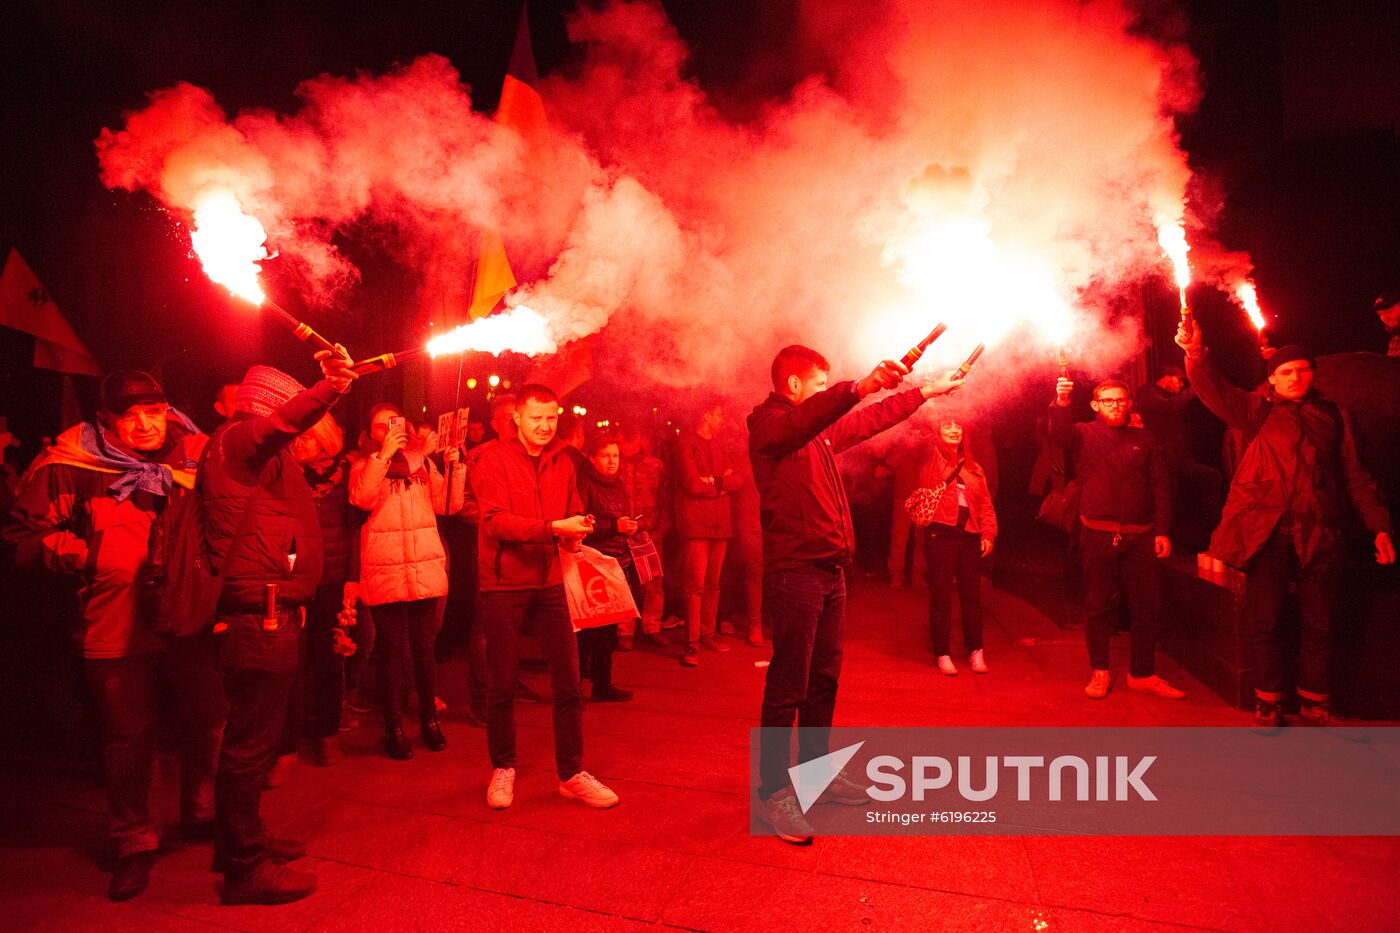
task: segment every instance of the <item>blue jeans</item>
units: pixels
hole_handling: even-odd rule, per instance
[[[795,722],[799,729],[799,763],[827,754],[841,666],[846,597],[844,572],[841,566],[806,564],[777,570],[765,576],[763,583],[764,612],[772,627],[773,655],[767,673],[761,712],[760,771],[759,797],[765,799],[789,784],[791,730]]]

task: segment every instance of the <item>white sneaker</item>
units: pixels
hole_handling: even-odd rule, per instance
[[[619,801],[618,795],[586,771],[580,771],[570,779],[559,784],[559,793],[568,798],[580,800],[590,806],[601,808],[607,808],[617,805]]]
[[[970,666],[975,673],[984,674],[988,673],[988,668],[986,663],[983,649],[977,649],[970,654],[969,659]]]
[[[951,657],[947,655],[942,655],[937,657],[937,665],[939,670],[944,674],[948,676],[956,676],[958,671]]]
[[[494,809],[503,809],[511,806],[513,802],[513,788],[516,772],[515,768],[495,768],[492,773],[486,796],[487,805]]]

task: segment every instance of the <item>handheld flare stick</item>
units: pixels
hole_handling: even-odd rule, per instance
[[[427,347],[418,347],[392,353],[386,353],[364,359],[353,364],[352,369],[360,375],[364,375],[384,371],[428,354]]]
[[[900,362],[908,369],[912,369],[914,365],[922,356],[929,346],[941,336],[947,329],[945,324],[939,323],[928,335],[902,357]]]
[[[1058,349],[1058,359],[1059,373],[1061,378],[1069,378],[1069,359],[1067,354],[1067,350],[1062,344]]]
[[[299,339],[311,345],[316,349],[336,352],[333,343],[321,335],[306,323],[299,320],[270,298],[265,298],[264,306],[276,313],[281,322]]]
[[[985,349],[984,344],[979,343],[973,350],[969,356],[957,370],[964,378],[969,374],[972,367]]]

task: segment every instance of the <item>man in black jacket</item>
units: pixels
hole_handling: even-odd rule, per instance
[[[1178,700],[1185,695],[1155,674],[1155,652],[1160,630],[1160,576],[1156,561],[1170,556],[1170,482],[1164,456],[1149,431],[1128,425],[1132,401],[1127,385],[1114,379],[1096,385],[1091,403],[1097,419],[1089,423],[1073,424],[1068,410],[1074,382],[1062,376],[1057,382],[1055,400],[1050,407],[1049,423],[1052,441],[1072,456],[1080,489],[1080,538],[1085,580],[1086,640],[1093,675],[1084,691],[1090,699],[1103,699],[1110,691],[1109,640],[1120,591],[1126,590],[1131,613],[1132,637],[1129,689]]]
[[[1374,537],[1375,560],[1384,566],[1395,562],[1390,517],[1374,481],[1359,460],[1349,412],[1313,389],[1313,357],[1297,345],[1281,347],[1268,360],[1267,393],[1247,392],[1229,383],[1211,363],[1194,320],[1184,320],[1175,340],[1185,351],[1187,368],[1205,405],[1241,436],[1243,449],[1219,524],[1211,539],[1210,554],[1246,573],[1244,621],[1250,645],[1256,699],[1255,726],[1271,732],[1284,724],[1285,633],[1280,623],[1281,607],[1291,582],[1296,583],[1301,620],[1296,688],[1302,725],[1326,725],[1330,720],[1331,620],[1338,582],[1345,514],[1352,508]]]
[[[297,435],[314,425],[351,386],[356,376],[343,349],[317,353],[324,379],[305,390],[291,377],[271,367],[253,366],[238,389],[235,416],[210,436],[209,452],[197,482],[212,561],[225,574],[213,635],[229,707],[215,785],[215,868],[226,875],[221,897],[224,904],[280,904],[303,898],[315,890],[315,875],[290,869],[285,863],[305,853],[300,843],[271,838],[259,814],[263,782],[274,761],[299,660],[304,605],[314,597],[323,568],[322,537],[314,498],[304,475],[288,448]]]
[[[906,391],[847,416],[860,400],[876,392],[897,386],[909,371],[903,364],[885,360],[862,380],[826,386],[830,363],[816,351],[795,344],[780,351],[772,365],[773,393],[749,415],[749,453],[760,498],[764,567],[763,608],[772,625],[773,656],[768,669],[761,713],[759,815],[784,842],[807,845],[813,838],[788,777],[791,731],[795,720],[799,728],[799,764],[827,754],[841,664],[846,595],[844,569],[853,557],[855,544],[850,509],[834,456],[909,417],[926,399],[953,391],[963,379],[957,372],[941,376],[925,387]],[[868,801],[863,787],[838,774],[822,798],[851,805]]]

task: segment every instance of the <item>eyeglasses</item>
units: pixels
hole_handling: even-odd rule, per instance
[[[1119,407],[1119,408],[1128,406],[1131,400],[1126,398],[1100,398],[1095,400],[1100,406]]]

